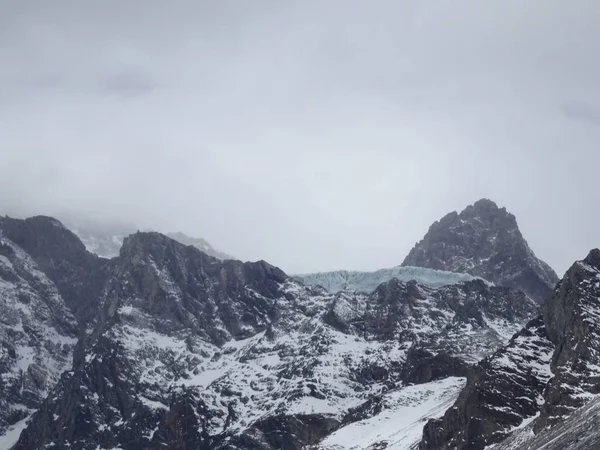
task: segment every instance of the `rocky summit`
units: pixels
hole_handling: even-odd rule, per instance
[[[558,280],[556,273],[545,263],[536,257],[519,230],[515,216],[511,214],[504,208],[500,208],[492,201],[483,198],[459,213],[455,212],[450,213],[432,225],[422,240],[415,245],[403,262],[402,266],[415,266],[461,273],[467,273],[498,284],[520,289],[540,304],[549,298]]]
[[[419,442],[426,419],[441,417],[469,381],[478,376],[477,362],[501,349],[519,329],[539,314],[539,306],[518,290],[473,279],[435,287],[391,278],[369,293],[345,290],[331,293],[318,286],[305,285],[266,262],[222,261],[156,232],[136,233],[125,238],[118,257],[105,259],[88,252],[79,239],[54,218],[36,217],[24,220],[0,218],[0,314],[2,412],[0,416],[0,448],[22,450],[49,448],[62,449],[316,449],[371,448],[408,448]],[[366,429],[374,431],[360,441],[349,438]]]

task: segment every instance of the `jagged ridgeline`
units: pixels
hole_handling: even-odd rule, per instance
[[[217,259],[196,248],[155,232],[138,232],[124,238],[118,255],[108,260],[89,252],[76,235],[53,218],[0,219],[0,449],[258,449],[481,449],[496,443],[513,447],[549,442],[549,433],[596,394],[596,310],[599,293],[600,251],[573,266],[541,309],[543,288],[553,273],[525,247],[512,216],[488,201],[481,201],[457,215],[462,232],[449,235],[444,253],[425,251],[407,267],[389,269],[383,274],[360,276],[351,282],[371,284],[365,289],[305,284],[264,261],[252,263]],[[504,252],[510,265],[489,265],[496,252]],[[543,284],[516,275],[519,266]],[[481,241],[497,242],[491,247],[473,243]],[[461,267],[456,261],[473,260]]]

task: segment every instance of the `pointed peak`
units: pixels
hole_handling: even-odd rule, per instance
[[[541,303],[550,294],[558,278],[549,266],[537,258],[520,232],[515,216],[507,211],[504,207],[500,208],[494,201],[484,198],[468,206],[460,214],[452,212],[433,224],[424,238],[415,245],[403,262],[402,266],[416,266],[470,274],[498,284],[520,289]]]
[[[514,216],[507,211],[505,207],[499,207],[496,202],[486,198],[481,198],[483,199],[478,200],[471,205],[467,206],[460,214],[461,216],[470,215],[468,216],[477,215],[495,215],[499,213],[514,217]]]
[[[500,209],[497,204],[493,201],[489,199],[485,198],[482,198],[474,203],[472,206],[476,209],[481,210],[496,210]]]
[[[583,261],[587,264],[595,268],[600,270],[600,249],[596,248],[591,250],[587,256]]]
[[[492,228],[519,229],[515,216],[509,212],[505,207],[499,207],[494,201],[483,198],[468,206],[460,213],[459,217],[466,220],[475,219],[482,220],[485,226]]]

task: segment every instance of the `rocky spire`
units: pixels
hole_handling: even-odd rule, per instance
[[[536,257],[519,230],[515,216],[503,208],[499,208],[492,200],[482,199],[469,206],[460,213],[452,212],[433,224],[423,239],[417,243],[403,262],[403,266],[416,266],[456,272],[462,272],[481,277],[495,283],[519,289],[541,304],[550,296],[558,278],[555,272],[545,263]]]

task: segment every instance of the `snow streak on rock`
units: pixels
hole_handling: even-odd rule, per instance
[[[455,401],[465,384],[465,378],[449,377],[442,380],[416,385],[406,386],[390,391],[383,395],[380,405],[380,412],[371,417],[342,427],[328,437],[316,448],[320,450],[359,450],[384,448],[388,450],[407,450],[417,444],[421,438],[423,425],[428,419],[440,417],[445,411]]]
[[[552,375],[550,371],[550,361],[554,347],[547,337],[542,319],[538,318],[532,321],[503,348],[479,363],[454,406],[445,413],[443,418],[430,421],[425,428],[420,450],[443,449],[479,450],[492,443],[499,442],[507,436],[516,428],[523,425],[523,421],[533,418],[538,414],[543,401],[542,395],[545,387]]]
[[[589,417],[585,405],[600,394],[600,250],[592,250],[584,260],[576,262],[567,272],[556,288],[552,297],[545,305],[543,316],[531,322],[504,347],[478,364],[478,369],[469,381],[453,408],[446,412],[443,419],[428,422],[420,449],[446,449],[477,450],[497,444],[509,437],[505,444],[490,447],[496,449],[559,448],[559,442],[571,448],[592,449],[596,439],[595,434],[578,422],[583,417]],[[577,429],[587,430],[589,434],[578,443],[578,437],[561,424],[566,421]],[[553,430],[560,425],[566,436],[556,434]],[[576,419],[567,419],[573,415]]]
[[[7,239],[0,234],[0,431],[0,435],[7,433],[10,441],[24,424],[23,420],[36,409],[56,383],[61,373],[71,366],[73,349],[76,343],[76,322],[54,285],[23,250]]]

